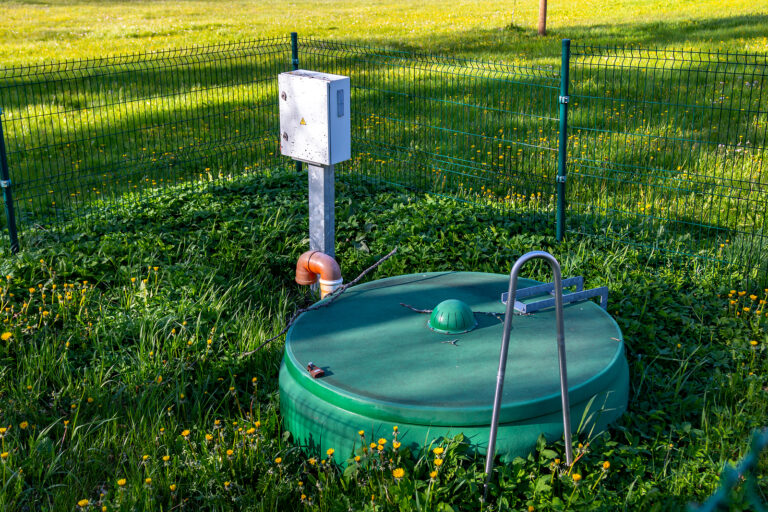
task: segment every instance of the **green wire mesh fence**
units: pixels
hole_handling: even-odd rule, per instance
[[[500,205],[511,212],[526,213],[525,220],[552,225],[557,162],[558,115],[557,92],[560,77],[554,69],[450,58],[377,49],[342,43],[299,38],[299,51],[301,67],[350,76],[352,85],[352,109],[353,159],[338,166],[338,172],[456,198]]]
[[[738,264],[751,277],[768,276],[765,253],[768,248],[768,228],[765,221],[768,210],[768,178],[764,165],[768,140],[768,56],[681,51],[573,46],[571,62],[571,101],[569,127],[568,225],[572,233],[620,239],[674,253]]]
[[[188,181],[217,179],[233,172],[241,173],[262,165],[278,165],[279,150],[275,135],[278,129],[276,75],[289,69],[290,39],[282,38],[113,57],[0,69],[0,105],[12,186],[14,190],[19,231],[30,225],[55,227],[65,221],[87,221],[91,208],[111,208],[137,199],[164,185]]]
[[[761,453],[768,447],[768,429],[764,428],[754,432],[751,441],[750,450],[738,464],[734,466],[727,464],[723,467],[720,478],[720,486],[710,497],[706,502],[699,506],[695,505],[689,506],[689,512],[714,512],[728,510],[732,510],[734,492],[737,487],[743,487],[744,501],[749,505],[751,510],[759,512],[768,510],[762,500],[757,477],[760,473],[759,469]]]
[[[151,194],[157,187],[236,175],[293,164],[279,156],[277,90],[277,74],[297,67],[348,75],[352,83],[353,159],[338,166],[339,174],[497,206],[522,220],[530,231],[554,232],[559,156],[567,159],[565,219],[569,234],[618,240],[691,257],[739,265],[748,279],[768,279],[766,214],[768,198],[764,168],[768,122],[768,56],[575,46],[562,57],[569,74],[570,98],[559,98],[564,73],[552,68],[441,57],[314,39],[288,37],[135,55],[0,69],[0,102],[10,175],[20,229],[37,224],[54,227],[71,220],[86,222],[91,208],[112,208]],[[568,105],[567,144],[558,145],[562,104]]]

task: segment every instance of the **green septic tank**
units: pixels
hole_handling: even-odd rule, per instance
[[[403,446],[420,447],[439,437],[463,433],[479,452],[484,454],[488,441],[502,333],[503,306],[499,296],[508,289],[509,275],[466,272],[443,272],[399,276],[351,287],[327,307],[303,313],[287,332],[285,353],[280,372],[280,403],[285,425],[297,443],[318,454],[333,448],[340,463],[362,446],[358,431],[365,431],[367,440],[390,437],[395,424]],[[496,450],[504,459],[529,454],[541,433],[552,441],[563,436],[554,308],[516,317],[513,322]],[[586,301],[565,305],[564,314],[567,366],[573,431],[584,417],[588,420],[581,430],[597,432],[620,417],[626,408],[628,396],[628,370],[621,331],[612,318],[594,302]],[[314,379],[306,368],[309,362],[324,370],[325,375]],[[433,311],[429,318],[400,304]],[[519,279],[518,289],[537,284],[535,280]]]

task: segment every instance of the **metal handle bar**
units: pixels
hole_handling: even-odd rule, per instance
[[[505,375],[513,314],[517,288],[517,280],[521,269],[524,264],[533,259],[540,258],[548,261],[554,276],[554,282],[556,317],[557,342],[560,378],[561,396],[565,442],[566,460],[568,465],[572,465],[573,459],[571,443],[570,412],[568,392],[563,318],[563,294],[560,265],[552,255],[544,251],[532,251],[521,256],[511,268],[508,296],[507,300],[499,365],[486,463],[486,480],[484,490],[484,500],[486,497],[493,467],[501,401]]]

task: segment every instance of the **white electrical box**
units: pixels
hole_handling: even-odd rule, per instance
[[[351,157],[350,97],[350,79],[344,76],[303,70],[291,71],[278,75],[280,123],[280,139],[281,153],[294,159],[312,164],[325,166],[339,163]]]

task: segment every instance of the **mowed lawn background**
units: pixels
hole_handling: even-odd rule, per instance
[[[548,14],[548,37],[534,37],[539,3],[532,1],[459,0],[455,1],[427,0],[402,2],[363,0],[348,2],[330,0],[308,1],[255,0],[251,1],[78,1],[54,0],[35,2],[1,2],[4,23],[0,29],[0,65],[26,64],[55,59],[84,58],[284,35],[294,30],[302,35],[482,58],[510,60],[539,60],[541,56],[557,57],[557,39],[570,38],[581,44],[653,46],[743,52],[764,52],[768,50],[768,6],[765,2],[750,0],[665,1],[661,0],[591,0],[575,2],[550,2]]]

